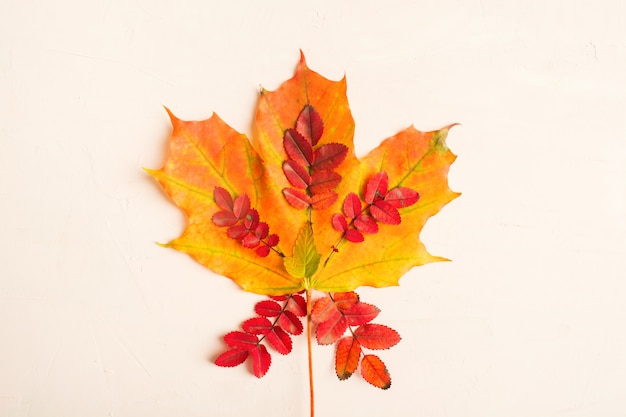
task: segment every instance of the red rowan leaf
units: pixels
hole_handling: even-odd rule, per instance
[[[337,143],[330,143],[318,147],[313,153],[313,160],[311,167],[315,172],[333,170],[339,166],[344,160],[348,152],[348,149],[345,145]]]
[[[265,257],[268,256],[271,251],[270,247],[265,245],[261,245],[256,249],[256,253],[261,257]]]
[[[258,226],[259,222],[259,215],[257,210],[255,209],[249,209],[248,213],[245,215],[244,220],[244,225],[247,229],[252,230],[253,230]]]
[[[358,340],[350,336],[339,339],[337,344],[336,351],[335,367],[336,373],[339,379],[342,380],[348,379],[355,371],[357,369],[361,353],[361,349]]]
[[[315,173],[311,176],[309,188],[312,194],[318,194],[326,192],[334,189],[341,181],[342,177],[337,173],[333,171],[323,171]]]
[[[306,104],[296,121],[296,129],[312,146],[316,146],[323,133],[323,122],[321,117],[313,107],[313,106]]]
[[[261,316],[266,317],[275,317],[279,315],[282,311],[282,307],[276,302],[272,300],[264,300],[259,302],[255,306],[255,312]]]
[[[419,199],[419,193],[409,188],[403,187],[396,187],[388,192],[384,199],[394,207],[398,209],[410,206],[416,203]]]
[[[346,220],[344,216],[338,213],[334,214],[331,221],[334,229],[342,233],[347,231],[348,229],[348,225]]]
[[[361,373],[364,379],[373,386],[386,390],[391,386],[391,378],[385,364],[375,355],[365,355],[361,360]]]
[[[252,248],[256,248],[260,243],[260,239],[256,236],[254,234],[248,233],[241,241],[241,242],[244,247],[252,249]]]
[[[377,233],[379,229],[377,224],[373,217],[369,215],[365,214],[361,214],[357,216],[353,223],[355,228],[361,232],[369,234],[373,234]]]
[[[311,313],[311,318],[313,322],[318,323],[329,320],[333,317],[337,317],[341,315],[334,301],[329,297],[324,297],[315,301]]]
[[[256,377],[259,378],[263,377],[267,372],[271,364],[271,357],[264,344],[260,344],[250,351],[250,354],[253,360],[253,372]]]
[[[361,212],[361,202],[358,196],[354,193],[349,193],[344,200],[343,209],[344,214],[350,219],[356,218]]]
[[[312,195],[311,200],[311,204],[314,209],[318,210],[322,210],[329,207],[337,200],[338,196],[334,191],[329,191],[324,193]]]
[[[285,308],[286,311],[290,311],[298,317],[302,317],[306,316],[307,312],[307,308],[305,298],[298,294],[293,294],[289,299],[287,304]]]
[[[359,297],[357,293],[353,291],[346,292],[337,292],[332,294],[333,300],[338,310],[344,313],[352,308],[356,304],[359,302]]]
[[[379,350],[382,349],[387,349],[397,344],[401,339],[399,334],[394,330],[386,326],[379,324],[373,324],[364,324],[357,328],[353,335],[358,338],[361,345],[369,349]]]
[[[274,234],[272,234],[267,237],[267,242],[268,246],[272,247],[275,246],[279,243],[279,239],[278,235]]]
[[[358,302],[348,309],[344,311],[344,315],[346,318],[350,326],[360,326],[366,324],[372,320],[380,313],[380,309],[373,305],[361,302]]]
[[[290,336],[280,327],[274,326],[272,330],[266,334],[266,338],[272,347],[279,353],[285,355],[291,352],[292,348],[292,341]]]
[[[222,209],[228,212],[232,213],[233,209],[233,200],[231,195],[228,191],[221,187],[214,187],[214,199],[217,205]]]
[[[256,317],[247,320],[242,323],[242,328],[245,332],[256,335],[264,335],[268,333],[272,328],[272,324],[267,318],[263,317]]]
[[[297,209],[305,209],[309,207],[311,203],[311,198],[304,193],[302,191],[290,188],[283,189],[283,194],[286,199],[290,205]]]
[[[236,224],[239,220],[232,212],[224,210],[217,212],[213,215],[211,219],[214,224],[220,227],[231,226]]]
[[[247,227],[241,224],[237,224],[239,225],[235,225],[228,228],[227,233],[228,236],[233,239],[240,240],[244,239],[249,233],[249,231]]]
[[[306,189],[312,181],[311,177],[305,168],[297,162],[293,160],[288,160],[283,163],[283,171],[287,179],[291,185],[299,189]]]
[[[241,349],[234,348],[226,351],[219,355],[215,360],[215,364],[222,367],[233,367],[242,364],[246,360],[249,355],[249,351]]]
[[[331,344],[335,342],[346,332],[348,325],[347,321],[343,315],[341,313],[331,316],[328,320],[318,323],[316,330],[316,337],[318,344],[323,345]]]
[[[364,237],[362,233],[354,229],[350,229],[346,231],[345,238],[349,241],[355,243],[359,243],[364,241]]]
[[[227,345],[232,348],[236,348],[240,349],[249,350],[254,349],[259,342],[257,336],[239,331],[234,331],[229,333],[224,336],[224,340]]]
[[[284,148],[290,159],[305,167],[310,166],[313,160],[313,156],[312,145],[299,133],[294,129],[287,129],[285,132],[283,137],[284,141]]]
[[[239,219],[243,219],[248,213],[250,209],[250,200],[247,194],[241,194],[234,200],[233,209],[233,214]]]
[[[390,203],[386,201],[382,200],[376,200],[373,205],[370,206],[370,212],[373,218],[382,223],[393,225],[397,225],[401,223],[401,218],[399,213],[395,207]]]
[[[388,178],[387,173],[383,171],[376,174],[368,181],[366,188],[364,201],[369,204],[372,204],[375,200],[384,198],[386,196],[388,187]]]
[[[278,325],[284,329],[288,333],[294,335],[298,335],[302,334],[303,330],[303,325],[301,321],[295,314],[288,310],[284,310],[282,315],[279,316],[278,321]]]
[[[269,232],[269,228],[268,224],[264,222],[260,222],[256,227],[254,231],[255,236],[260,239],[262,240],[266,238],[268,236]]]

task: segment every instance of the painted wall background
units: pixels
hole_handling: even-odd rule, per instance
[[[305,340],[297,340],[294,355],[275,358],[269,374],[259,381],[242,369],[220,369],[210,362],[222,349],[221,336],[249,316],[257,296],[241,292],[228,280],[212,275],[187,257],[154,244],[178,236],[185,220],[141,168],[162,166],[169,126],[164,104],[185,120],[207,118],[214,111],[237,130],[250,133],[259,84],[271,90],[291,76],[301,47],[311,68],[332,79],[348,76],[348,93],[356,125],[357,151],[362,154],[410,123],[423,131],[459,121],[448,142],[459,157],[450,174],[452,188],[464,194],[429,223],[422,237],[430,251],[454,261],[417,268],[402,279],[400,288],[360,291],[362,298],[382,308],[380,321],[399,330],[404,341],[383,355],[393,375],[393,388],[381,393],[355,376],[347,382],[337,382],[332,370],[332,348],[314,349],[319,417],[348,413],[364,416],[530,416],[605,417],[626,415],[626,134],[626,4],[621,1],[396,1],[247,1],[4,1],[0,10],[0,416],[307,416]]]

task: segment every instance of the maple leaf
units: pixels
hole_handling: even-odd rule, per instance
[[[455,158],[444,142],[450,126],[431,132],[421,132],[411,127],[388,139],[360,160],[355,156],[353,142],[354,125],[346,95],[346,80],[331,81],[309,69],[302,54],[294,76],[272,92],[262,89],[255,119],[255,133],[251,141],[227,125],[216,114],[204,121],[182,121],[168,111],[173,126],[169,155],[163,168],[149,171],[187,216],[187,225],[181,236],[164,245],[188,254],[211,270],[233,280],[247,291],[270,295],[292,294],[304,289],[328,292],[348,292],[362,285],[377,287],[393,286],[412,267],[443,259],[429,254],[418,237],[427,220],[458,195],[448,188],[447,171]],[[343,315],[337,324],[329,325],[322,341],[334,341],[347,319]],[[269,331],[272,343],[280,352],[289,350],[282,332]],[[240,345],[225,360],[229,365],[245,358]],[[265,358],[267,353],[256,348],[248,353],[257,358]],[[266,372],[266,361],[259,359],[258,373]],[[285,327],[297,332],[298,325],[289,326],[290,318],[285,317]],[[373,358],[371,368],[380,371]]]

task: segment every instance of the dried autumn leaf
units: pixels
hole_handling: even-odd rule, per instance
[[[346,80],[330,81],[309,69],[302,55],[294,76],[274,91],[262,90],[255,119],[255,134],[250,141],[214,115],[208,120],[197,122],[182,121],[169,112],[173,128],[168,159],[161,170],[148,170],[188,217],[187,227],[182,235],[165,245],[186,253],[216,273],[229,277],[247,291],[271,295],[295,293],[303,289],[337,292],[348,291],[363,285],[378,287],[397,285],[400,277],[414,266],[445,259],[430,255],[418,238],[426,221],[458,195],[450,190],[447,183],[448,168],[455,158],[445,144],[449,126],[438,131],[423,133],[411,127],[388,139],[360,160],[355,157],[353,142],[354,124],[346,97]],[[300,249],[297,240],[308,223],[311,228],[306,251],[320,255],[320,261],[295,254]],[[347,217],[342,219],[335,215],[341,213]]]
[[[238,331],[234,331],[229,333],[224,336],[224,340],[226,344],[232,348],[248,350],[254,349],[258,342],[257,336],[243,332]]]
[[[312,106],[306,105],[296,120],[296,130],[313,146],[317,145],[318,142],[321,137],[323,130],[323,123],[322,119]]]
[[[387,193],[388,185],[388,177],[385,171],[375,174],[368,182],[366,188],[364,199],[366,203],[371,204],[377,199],[381,199],[385,197]]]
[[[253,360],[253,372],[256,377],[259,378],[263,377],[267,372],[271,364],[271,357],[265,346],[259,343],[255,348],[250,350],[250,355]]]
[[[266,317],[274,317],[278,316],[281,312],[282,308],[279,304],[272,300],[264,300],[259,302],[255,306],[255,312],[261,316]]]
[[[400,337],[396,331],[384,325],[369,323],[371,324],[364,324],[357,328],[353,335],[359,340],[361,345],[369,349],[373,349],[378,350],[383,349],[387,349],[399,343]]]
[[[311,183],[311,177],[305,168],[303,167],[295,161],[291,160],[287,160],[283,165],[283,171],[292,186],[301,189],[306,189]]]
[[[313,161],[313,149],[311,143],[304,138],[299,132],[294,129],[286,129],[284,136],[284,147],[287,154],[294,162],[303,167],[309,167]]]
[[[360,343],[354,338],[349,336],[339,340],[337,344],[336,351],[335,368],[337,376],[341,380],[347,379],[354,373],[358,366],[361,352]]]
[[[274,326],[265,336],[273,348],[279,353],[284,355],[289,353],[292,349],[292,341],[290,336],[280,327]]]
[[[223,367],[232,367],[237,366],[243,363],[247,359],[249,355],[249,351],[247,350],[233,348],[228,350],[217,357],[215,361],[216,365]]]
[[[307,310],[306,301],[301,295],[297,294],[290,295],[290,297],[285,308],[286,311],[289,311],[299,317],[303,317],[307,315]]]
[[[342,313],[346,312],[359,302],[359,298],[358,294],[353,291],[348,291],[346,292],[340,292],[332,294],[332,299],[336,306]]]
[[[328,320],[320,322],[317,326],[315,335],[319,345],[326,345],[334,343],[345,333],[348,327],[347,319],[341,314],[331,316]]]
[[[333,189],[339,184],[341,180],[341,176],[335,172],[331,171],[321,171],[313,174],[311,178],[310,185],[310,189],[313,194],[318,194],[329,191]]]
[[[385,365],[379,357],[375,355],[365,355],[361,360],[361,374],[366,381],[375,386],[384,390],[388,389],[391,385],[391,378]]]
[[[333,170],[341,165],[346,156],[348,149],[345,145],[337,143],[329,143],[318,148],[313,154],[313,161],[311,165],[312,169],[316,172]]]
[[[349,218],[352,219],[356,218],[361,212],[361,203],[359,197],[354,193],[349,193],[344,200],[343,209],[344,214]]]
[[[404,187],[396,187],[388,192],[384,199],[397,209],[408,207],[416,203],[419,198],[419,194],[415,191],[411,189]]]
[[[278,325],[282,327],[287,333],[294,335],[300,335],[303,331],[303,327],[302,323],[298,317],[292,312],[288,310],[285,310],[278,320]]]
[[[272,324],[267,318],[263,317],[256,317],[246,320],[242,325],[242,327],[245,332],[256,335],[265,335],[272,330]]]
[[[355,218],[353,223],[354,223],[355,228],[359,231],[363,233],[373,234],[377,233],[379,229],[378,225],[372,216],[365,214],[361,214]]]
[[[363,325],[369,322],[375,318],[380,313],[380,309],[373,305],[367,303],[359,302],[343,312],[350,326],[358,326]]]
[[[337,308],[335,301],[329,297],[324,297],[317,300],[312,307],[311,316],[312,321],[316,323],[320,323],[328,320],[334,317],[338,320],[338,316],[342,314]]]

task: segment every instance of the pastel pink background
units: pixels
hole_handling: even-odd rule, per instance
[[[3,0],[0,11],[0,417],[307,416],[306,341],[298,338],[293,355],[275,358],[268,375],[259,381],[242,368],[222,370],[209,361],[223,348],[220,337],[250,315],[257,296],[244,293],[226,279],[214,276],[185,256],[154,244],[176,237],[185,225],[181,213],[166,199],[141,167],[159,168],[164,161],[169,125],[163,104],[185,120],[207,118],[214,111],[237,130],[250,133],[259,84],[271,90],[291,76],[302,48],[311,68],[334,80],[347,75],[349,99],[356,123],[356,147],[360,156],[408,124],[426,131],[459,121],[448,142],[459,157],[450,174],[451,187],[464,194],[428,223],[422,238],[431,252],[454,260],[413,270],[402,279],[400,288],[360,291],[362,298],[383,308],[378,320],[399,330],[404,340],[382,355],[393,376],[393,387],[386,393],[372,388],[357,376],[343,383],[333,376],[332,348],[314,348],[318,415],[465,417],[614,417],[626,415],[626,25],[626,5],[621,0],[507,2],[492,0],[390,1],[79,1]]]

